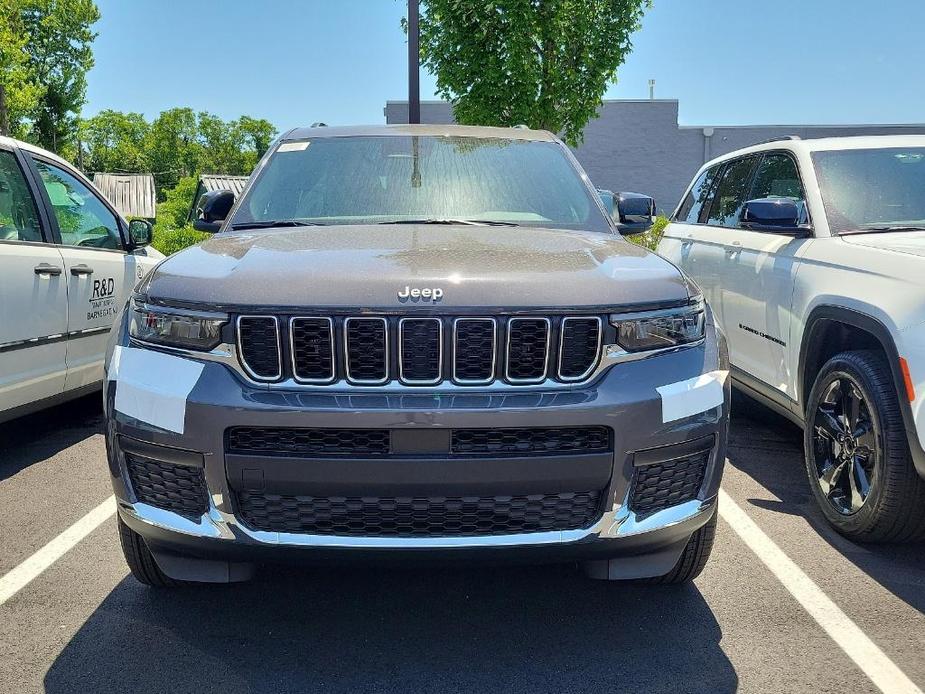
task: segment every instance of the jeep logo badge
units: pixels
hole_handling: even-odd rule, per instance
[[[399,290],[397,294],[399,301],[403,303],[409,301],[417,302],[418,301],[429,301],[436,303],[442,300],[443,294],[443,289],[438,287],[432,288],[413,288],[406,286],[403,290]]]

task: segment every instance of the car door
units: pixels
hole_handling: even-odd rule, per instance
[[[712,292],[715,287],[715,279],[704,270],[712,264],[710,256],[723,251],[712,240],[712,232],[706,225],[712,197],[725,165],[720,163],[705,170],[698,175],[666,229],[658,247],[658,252],[677,265],[699,285],[707,301],[712,301]]]
[[[62,255],[53,243],[49,227],[34,196],[28,173],[18,149],[0,142],[0,418],[12,409],[60,394],[65,386],[67,315],[67,286]]]
[[[145,269],[138,256],[127,253],[123,234],[124,224],[113,210],[80,174],[59,162],[33,154],[32,162],[38,178],[42,182],[44,199],[61,251],[68,283],[68,336],[66,353],[67,371],[65,389],[70,390],[100,381],[108,333],[124,301]]]
[[[793,382],[788,351],[792,315],[791,304],[799,260],[812,240],[779,233],[743,229],[738,221],[743,207],[737,204],[734,228],[728,229],[727,265],[720,293],[725,326],[729,340],[730,360],[742,379],[752,377],[782,393],[792,400],[796,397],[789,386]],[[781,197],[793,199],[805,213],[806,205],[797,162],[790,153],[782,151],[765,152],[759,161],[746,199]]]

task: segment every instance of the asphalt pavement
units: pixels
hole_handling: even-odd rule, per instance
[[[745,517],[722,513],[711,564],[692,586],[666,587],[589,581],[574,566],[457,569],[265,568],[253,583],[166,591],[146,589],[127,575],[112,516],[76,542],[72,528],[112,494],[105,468],[99,397],[90,397],[0,426],[0,578],[26,575],[21,588],[0,604],[0,692],[349,692],[765,692],[862,692],[925,688],[925,545],[860,547],[831,532],[815,509],[803,472],[800,430],[761,407],[737,397],[723,490]],[[33,568],[51,543],[60,549],[44,571]],[[61,550],[61,533],[71,531],[71,541]]]

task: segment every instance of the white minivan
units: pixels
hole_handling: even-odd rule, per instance
[[[139,219],[127,223],[83,175],[58,156],[22,142],[0,136],[0,422],[99,389],[102,378],[102,365],[109,329],[132,287],[165,256],[150,247],[151,223]]]

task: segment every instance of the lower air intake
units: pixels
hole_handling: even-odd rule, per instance
[[[372,537],[434,537],[479,536],[580,529],[591,525],[600,515],[601,491],[516,496],[418,497],[333,497],[285,496],[245,492],[237,495],[237,510],[242,521],[252,529],[273,532]]]
[[[132,488],[138,501],[197,520],[208,508],[207,492],[202,468],[153,461],[130,454],[125,454],[127,468]]]
[[[710,451],[704,451],[690,456],[667,461],[644,465],[636,468],[630,503],[630,508],[638,514],[648,514],[663,510],[682,503],[696,499],[702,486]]]

